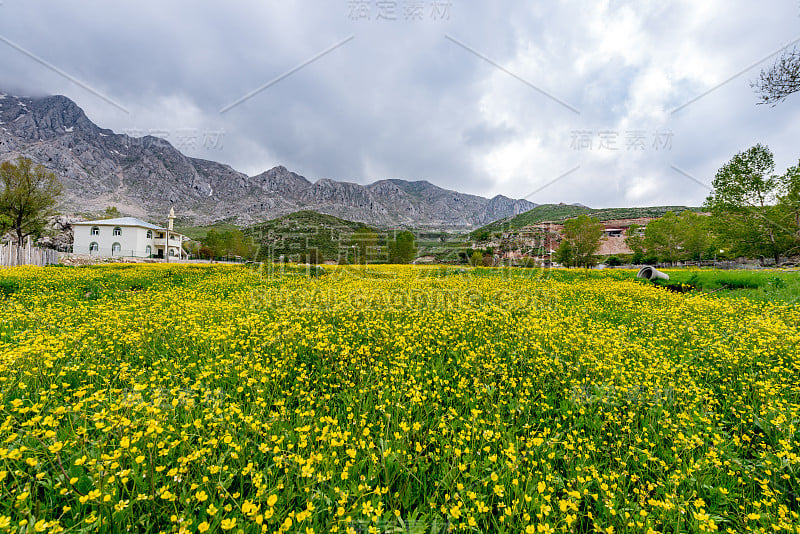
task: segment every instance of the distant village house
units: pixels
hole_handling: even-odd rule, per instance
[[[564,227],[562,223],[548,222],[543,222],[526,226],[519,229],[505,231],[502,235],[487,243],[474,243],[474,247],[484,246],[503,251],[501,259],[517,261],[528,257],[545,263],[558,248]],[[610,220],[602,222],[604,228],[598,255],[603,256],[633,254],[625,240],[627,231],[633,224],[643,228],[654,218],[648,217]]]

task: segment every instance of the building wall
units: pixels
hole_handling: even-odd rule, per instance
[[[624,235],[617,237],[602,237],[600,248],[598,252],[599,255],[603,255],[632,254],[633,251],[629,248],[625,242],[625,236]]]
[[[73,252],[79,254],[95,254],[101,256],[126,256],[147,257],[146,246],[151,245],[152,240],[147,238],[147,229],[139,227],[120,226],[121,235],[113,236],[115,226],[105,225],[74,225]],[[90,247],[92,242],[97,242],[100,250],[91,252]],[[99,235],[91,235],[92,227],[98,227]],[[113,246],[117,242],[120,246],[119,252],[113,252]],[[155,246],[152,251],[155,253]]]

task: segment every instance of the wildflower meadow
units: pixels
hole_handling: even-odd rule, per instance
[[[677,532],[800,532],[800,305],[788,299],[754,299],[697,292],[677,293],[635,280],[633,271],[544,271],[525,269],[388,266],[306,268],[299,266],[118,265],[80,268],[26,267],[0,271],[0,532],[428,533]]]

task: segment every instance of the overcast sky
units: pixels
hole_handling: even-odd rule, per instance
[[[77,102],[97,125],[133,135],[155,134],[166,138],[188,155],[219,161],[252,175],[281,164],[313,181],[322,177],[365,184],[387,178],[429,181],[439,186],[489,197],[498,194],[538,202],[578,202],[594,207],[701,204],[709,191],[696,181],[710,184],[716,170],[735,154],[761,141],[773,150],[779,173],[800,160],[800,93],[775,107],[759,105],[750,84],[776,57],[767,57],[800,38],[800,5],[797,0],[753,0],[486,2],[430,0],[277,0],[210,2],[201,0],[120,2],[71,0],[0,0],[0,90],[23,95],[63,94]]]

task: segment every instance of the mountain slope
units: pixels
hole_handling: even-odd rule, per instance
[[[602,221],[621,219],[629,219],[643,217],[662,217],[668,210],[677,213],[688,210],[700,212],[700,208],[677,206],[668,206],[594,209],[580,205],[554,204],[543,204],[517,216],[496,221],[473,231],[472,236],[483,236],[506,230],[518,229],[530,225],[543,222],[555,222],[577,217],[584,214]]]
[[[56,172],[65,184],[64,210],[99,211],[112,204],[131,215],[161,219],[173,203],[187,224],[208,224],[222,220],[234,220],[240,224],[249,224],[306,209],[378,226],[412,225],[417,226],[472,227],[520,214],[534,207],[534,203],[499,196],[491,199],[446,190],[424,181],[384,180],[366,185],[322,179],[314,183],[280,166],[252,177],[219,163],[185,156],[165,140],[150,136],[134,138],[103,129],[92,123],[75,103],[63,96],[31,98],[0,95],[0,161],[26,156]]]

